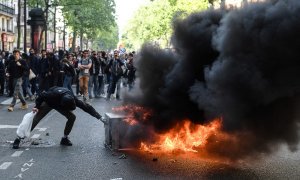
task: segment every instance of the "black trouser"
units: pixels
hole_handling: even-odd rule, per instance
[[[5,85],[4,87],[5,83],[5,78],[4,77],[0,77],[0,94],[3,95],[4,93]]]
[[[109,95],[114,94],[116,87],[116,85],[118,81],[118,80],[122,77],[117,75],[111,74],[111,77],[107,92]]]
[[[32,125],[31,131],[35,128],[38,123],[52,110],[52,108],[48,106],[45,102],[43,102],[39,110],[36,115],[35,115],[33,120]],[[64,135],[69,135],[71,131],[76,118],[72,111],[61,110],[55,109],[56,110],[68,119],[68,121],[66,123],[64,131]]]
[[[46,92],[49,88],[49,81],[48,77],[39,77],[39,89],[38,94],[39,94],[45,90]]]
[[[31,87],[31,91],[33,95],[38,93],[37,82],[37,77],[33,78],[30,80]]]

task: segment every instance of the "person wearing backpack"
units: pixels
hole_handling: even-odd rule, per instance
[[[90,75],[89,69],[90,69],[92,65],[92,61],[89,57],[88,50],[84,50],[83,53],[83,57],[79,60],[78,64],[79,72],[79,83],[80,91],[83,95],[83,101],[85,102],[89,102],[88,88],[88,84]]]

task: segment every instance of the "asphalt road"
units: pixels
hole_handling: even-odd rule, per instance
[[[28,110],[23,110],[16,108],[14,112],[7,112],[7,106],[1,105],[0,110],[0,179],[17,179],[40,180],[45,179],[49,180],[100,179],[106,180],[119,178],[124,180],[141,179],[300,179],[300,151],[294,152],[290,152],[283,144],[276,153],[268,156],[264,155],[260,160],[252,160],[250,159],[233,163],[196,158],[193,154],[165,154],[163,155],[138,152],[140,151],[130,150],[118,152],[112,152],[104,147],[104,124],[77,108],[75,112],[77,118],[70,136],[73,146],[69,147],[63,147],[59,145],[60,139],[62,137],[66,119],[56,111],[52,111],[45,117],[31,134],[37,140],[31,139],[26,140],[18,150],[12,149],[11,141],[16,137],[16,127],[21,121],[25,113],[29,112],[33,105],[32,101]],[[121,102],[114,100],[107,102],[103,99],[94,99],[92,103],[100,113],[111,112],[111,108],[118,105]],[[39,145],[31,145],[33,140]],[[1,96],[0,101],[6,100]],[[153,161],[154,157],[158,161]]]

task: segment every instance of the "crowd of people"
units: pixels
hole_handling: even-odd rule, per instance
[[[46,91],[50,88],[55,86],[68,88],[75,96],[81,97],[85,103],[90,103],[90,99],[102,97],[109,101],[113,95],[118,101],[120,98],[120,88],[126,88],[129,92],[134,86],[136,69],[133,63],[136,52],[124,53],[116,49],[112,52],[83,50],[77,53],[70,53],[67,51],[60,50],[53,53],[42,49],[41,53],[36,53],[31,47],[29,54],[20,52],[19,50],[14,50],[12,54],[2,51],[0,58],[0,96],[6,95],[13,98],[11,103],[8,108],[8,111],[13,111],[17,99],[20,99],[22,109],[28,109],[26,101],[33,101],[44,91]],[[75,84],[74,91],[73,88]]]

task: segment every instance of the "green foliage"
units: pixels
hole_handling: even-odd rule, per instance
[[[125,44],[130,46],[135,49],[139,49],[142,44],[146,42],[153,41],[159,44],[163,47],[169,47],[170,45],[169,39],[172,33],[172,21],[176,18],[183,18],[192,12],[201,11],[208,8],[208,0],[155,0],[150,3],[146,6],[141,7],[135,14],[127,26],[125,32],[123,36],[123,41],[125,41]]]
[[[76,34],[83,35],[89,39],[93,39],[98,37],[100,31],[103,35],[108,31],[110,31],[116,27],[115,12],[115,4],[114,0],[28,0],[29,7],[40,7],[46,10],[46,7],[52,7],[57,6],[61,8],[64,17],[66,22],[67,27],[78,33]],[[115,41],[119,40],[117,37]]]
[[[33,8],[38,7],[44,8],[45,6],[45,4],[49,4],[49,0],[28,0],[27,2],[29,6],[29,7]]]
[[[99,29],[97,33],[96,31],[97,37],[95,37],[93,42],[92,49],[97,50],[111,50],[116,48],[118,41],[118,27],[116,26],[111,26],[109,30],[107,31],[100,31]]]
[[[64,0],[63,3],[68,5],[63,6],[62,10],[67,22],[68,26],[72,27],[72,29],[85,33],[92,31],[99,30],[109,30],[110,27],[115,25],[115,19],[114,15],[115,9],[115,5],[113,0],[85,0],[83,3],[82,0]]]

